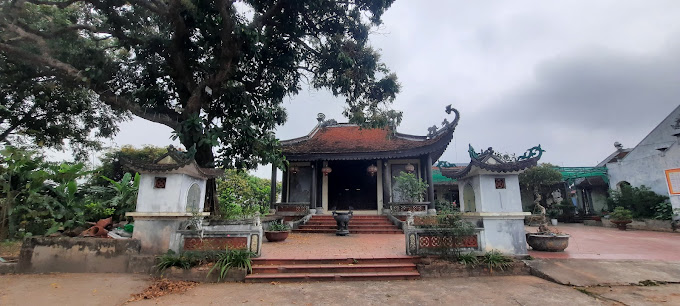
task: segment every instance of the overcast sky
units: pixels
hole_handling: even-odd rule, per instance
[[[398,130],[403,133],[426,135],[428,127],[443,122],[445,105],[451,104],[461,112],[461,119],[452,142],[440,160],[452,162],[468,162],[467,145],[472,144],[477,150],[491,146],[497,151],[520,154],[539,143],[545,150],[542,161],[564,166],[594,166],[615,150],[613,144],[617,140],[627,147],[633,147],[680,103],[680,0],[625,1],[621,0],[602,1],[413,1],[397,0],[384,16],[384,24],[371,38],[372,45],[381,50],[383,61],[398,75],[402,88],[392,108],[404,111],[404,120]],[[320,112],[343,123],[343,98],[335,98],[327,92],[305,91],[287,101],[288,122],[276,131],[280,140],[306,135],[316,124],[316,114]],[[121,131],[110,144],[154,145],[165,146],[171,143],[169,128],[140,119],[122,124]],[[255,172],[259,176],[268,177],[271,171],[268,167]]]

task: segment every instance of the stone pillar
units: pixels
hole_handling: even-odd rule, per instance
[[[317,193],[317,169],[316,164],[317,163],[313,162],[311,163],[312,173],[311,184],[312,184],[311,188],[310,203],[310,209],[316,209]]]
[[[276,166],[272,163],[272,169],[270,187],[271,187],[270,196],[270,208],[274,208],[276,201],[276,189],[277,183],[276,185],[277,177],[277,170]]]
[[[428,153],[425,165],[426,167],[426,172],[425,174],[427,178],[428,190],[428,195],[427,197],[430,202],[428,214],[431,210],[435,210],[434,191],[434,187],[431,168],[432,168],[432,159],[430,155]]]

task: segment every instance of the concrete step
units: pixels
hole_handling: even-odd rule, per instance
[[[384,229],[399,230],[397,229],[399,228],[393,225],[350,225],[349,224],[348,229]],[[299,228],[302,229],[337,229],[337,225],[300,225]]]
[[[349,230],[351,234],[404,234],[402,230],[396,229],[391,230],[387,229],[352,229],[350,226]],[[337,229],[294,229],[293,232],[302,233],[335,233]]]
[[[269,259],[257,258],[253,259],[253,272],[246,277],[246,282],[289,282],[312,281],[342,281],[365,280],[396,280],[419,279],[420,275],[416,268],[415,263],[419,261],[419,257],[399,256],[393,257],[347,258],[287,259]]]
[[[405,256],[395,256],[391,257],[382,257],[360,258],[309,258],[305,259],[293,258],[252,258],[252,266],[283,265],[316,265],[331,264],[335,265],[352,264],[372,264],[395,263],[403,264],[406,263],[417,263],[420,261],[420,257]]]
[[[253,266],[252,274],[264,274],[287,273],[343,273],[362,273],[385,272],[412,271],[416,270],[416,265],[413,263],[378,263],[376,264],[310,264],[276,265],[259,265]]]
[[[378,272],[356,273],[285,273],[263,274],[253,274],[246,276],[245,282],[249,283],[266,282],[291,282],[314,281],[383,281],[420,279],[420,274],[416,271],[399,271],[395,272]]]

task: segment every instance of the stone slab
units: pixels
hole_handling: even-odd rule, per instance
[[[637,284],[647,280],[676,283],[680,281],[680,263],[676,262],[650,261],[629,261],[607,260],[561,259],[535,259],[524,261],[531,269],[531,274],[563,285],[582,286],[611,285],[624,285]]]

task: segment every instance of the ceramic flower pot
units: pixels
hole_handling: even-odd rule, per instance
[[[632,220],[612,220],[611,222],[615,224],[619,230],[621,230],[625,231],[628,224],[632,222]]]
[[[565,250],[568,246],[569,235],[563,234],[554,235],[552,234],[537,234],[527,233],[526,236],[527,243],[531,246],[533,250],[537,251],[560,252]]]
[[[289,233],[289,231],[265,231],[265,236],[268,241],[272,242],[276,242],[283,241],[288,237]]]

